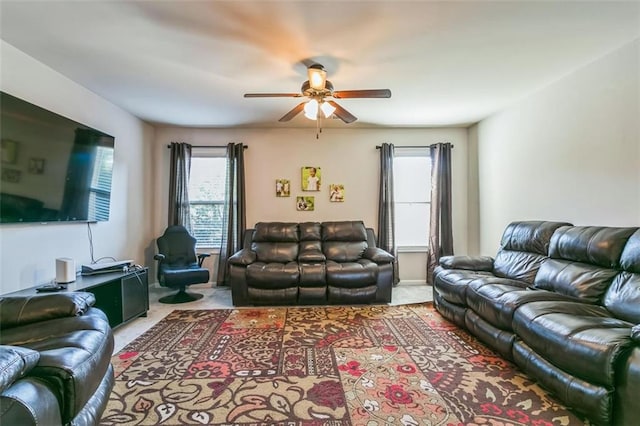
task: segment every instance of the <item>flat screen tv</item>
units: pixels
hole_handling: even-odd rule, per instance
[[[0,102],[1,120],[0,125],[1,147],[0,182],[0,223],[96,222],[109,220],[114,150],[114,137],[0,91]]]

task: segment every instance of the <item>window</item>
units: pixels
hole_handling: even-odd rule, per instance
[[[109,220],[110,194],[112,181],[113,155],[113,149],[99,146],[96,149],[96,155],[95,166],[93,170],[89,192],[89,205],[88,218],[95,220]]]
[[[429,151],[424,149],[396,149],[394,159],[394,187],[396,244],[400,250],[405,249],[411,249],[426,250],[428,243],[431,185],[431,162]]]
[[[189,196],[191,227],[191,233],[197,240],[196,248],[209,248],[221,246],[223,213],[225,200],[226,158],[224,149],[214,148],[194,148],[192,152],[191,167],[189,179]]]

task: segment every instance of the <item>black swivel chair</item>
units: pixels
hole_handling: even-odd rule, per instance
[[[206,253],[196,254],[195,249],[196,239],[191,236],[183,226],[176,225],[168,227],[162,236],[157,239],[158,253],[153,258],[159,261],[157,274],[160,285],[179,289],[178,293],[160,298],[161,303],[173,304],[190,302],[202,298],[202,294],[185,292],[187,285],[209,282],[209,270],[202,267],[203,260],[211,255]]]

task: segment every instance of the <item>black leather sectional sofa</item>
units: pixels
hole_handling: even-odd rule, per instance
[[[486,344],[520,367],[523,371],[557,396],[564,404],[587,417],[595,425],[637,425],[640,420],[640,325],[640,229],[572,225],[558,222],[515,222],[508,225],[502,237],[500,249],[495,257],[448,256],[442,258],[434,273],[434,299],[437,310],[445,317],[468,330]]]
[[[0,425],[95,425],[99,422],[114,384],[113,368],[110,362],[114,344],[112,332],[105,314],[92,306],[95,302],[94,294],[83,292],[60,293],[21,297],[0,297]]]
[[[228,259],[230,271],[233,304],[237,306],[287,304],[323,304],[390,303],[393,280],[393,256],[376,246],[374,232],[360,221],[340,221],[336,222],[310,222],[298,223],[264,222],[258,223],[244,234],[243,248]]]

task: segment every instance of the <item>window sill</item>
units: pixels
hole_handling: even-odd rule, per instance
[[[427,246],[401,246],[397,249],[398,253],[425,253],[429,250]]]
[[[220,251],[220,248],[206,247],[197,247],[196,250],[197,253],[208,253],[212,255],[219,255]]]

